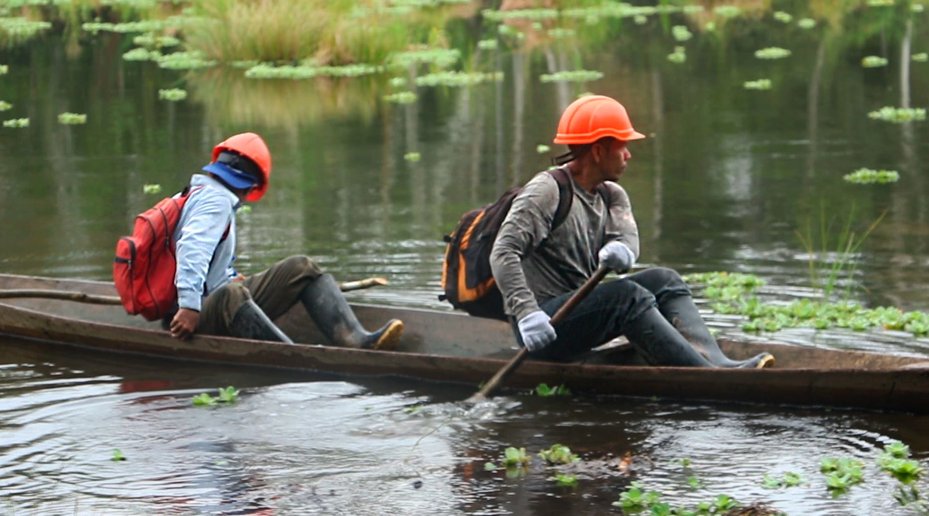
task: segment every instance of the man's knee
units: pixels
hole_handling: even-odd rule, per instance
[[[652,293],[659,303],[664,298],[674,297],[684,295],[691,295],[691,291],[678,272],[672,269],[663,267],[653,267],[627,277]]]
[[[322,269],[309,257],[305,255],[295,255],[284,259],[278,264],[285,270],[289,272],[293,277],[314,279],[323,274]]]
[[[224,311],[234,311],[246,301],[252,297],[248,289],[240,282],[232,282],[212,293],[209,297],[213,304],[223,307]]]

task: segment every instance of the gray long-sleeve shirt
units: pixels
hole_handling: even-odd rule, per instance
[[[597,192],[591,193],[582,188],[572,179],[573,199],[571,208],[564,222],[552,232],[551,227],[559,199],[559,190],[556,180],[549,174],[544,172],[536,175],[515,199],[498,233],[490,258],[492,270],[497,284],[503,294],[506,313],[520,319],[539,308],[539,303],[578,288],[592,275],[598,265],[597,253],[606,242],[618,240],[629,246],[635,256],[639,255],[638,232],[628,195],[622,187],[612,182],[606,182],[609,193],[609,206],[605,205],[603,197]]]

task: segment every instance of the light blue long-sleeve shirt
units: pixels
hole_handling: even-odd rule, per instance
[[[177,265],[175,280],[179,307],[200,311],[203,297],[230,282],[236,274],[233,265],[236,240],[235,212],[240,203],[237,196],[214,178],[201,174],[193,174],[189,186],[196,189],[188,199],[183,209],[173,237],[175,244]],[[223,238],[228,228],[228,235]]]

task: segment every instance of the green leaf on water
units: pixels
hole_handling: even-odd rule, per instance
[[[111,460],[117,462],[126,460],[126,458],[123,454],[120,449],[114,449],[112,455]]]
[[[210,406],[215,405],[217,401],[210,394],[206,393],[202,393],[193,397],[192,400],[193,405],[198,406]]]

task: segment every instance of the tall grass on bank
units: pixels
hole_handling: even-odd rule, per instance
[[[399,16],[378,8],[379,2],[371,0],[262,0],[249,2],[240,0],[194,0],[191,11],[192,17],[185,25],[184,30],[188,49],[202,52],[207,58],[222,62],[251,61],[282,63],[294,63],[308,59],[319,65],[355,63],[382,63],[389,54],[420,42],[428,36],[430,29],[428,21],[417,22],[417,14]]]
[[[822,290],[827,297],[832,296],[841,280],[853,274],[855,270],[857,254],[861,246],[874,229],[879,225],[887,212],[885,211],[862,232],[858,234],[853,228],[855,209],[853,205],[847,218],[839,229],[836,219],[828,217],[825,206],[821,206],[819,221],[818,232],[814,231],[812,221],[808,222],[804,232],[797,230],[797,235],[807,253],[810,281],[812,286]]]

